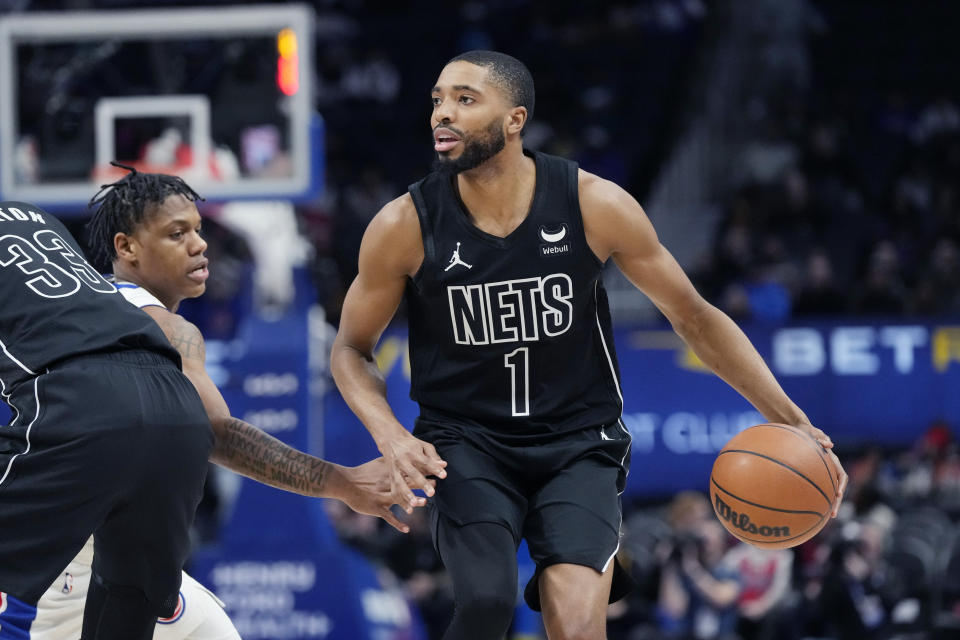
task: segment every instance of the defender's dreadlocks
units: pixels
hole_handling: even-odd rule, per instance
[[[136,226],[143,221],[149,208],[161,205],[168,196],[178,194],[192,201],[205,200],[179,177],[171,175],[138,172],[135,168],[112,161],[112,165],[130,172],[114,183],[103,185],[88,203],[88,209],[99,205],[87,225],[89,247],[95,260],[108,265],[115,259],[114,236],[119,232],[131,234]]]

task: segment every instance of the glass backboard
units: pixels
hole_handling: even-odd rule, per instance
[[[47,206],[83,204],[102,185],[124,173],[109,164],[112,159],[141,169],[179,174],[209,200],[270,197],[296,199],[317,195],[322,149],[317,142],[319,118],[312,110],[313,10],[303,5],[258,6],[37,13],[0,17],[0,199],[24,200]]]

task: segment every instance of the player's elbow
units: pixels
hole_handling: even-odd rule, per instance
[[[343,370],[344,364],[344,358],[350,355],[347,350],[352,348],[342,340],[338,334],[332,345],[330,355],[330,367],[332,376],[336,380]]]
[[[696,343],[700,337],[708,333],[707,329],[715,313],[720,312],[698,294],[684,301],[673,310],[663,310],[666,316],[674,330],[687,343],[692,345]]]
[[[342,334],[338,334],[333,343],[330,356],[330,363],[331,373],[335,381],[340,380],[351,369],[351,365],[355,365],[359,361],[369,362],[373,361],[373,355],[371,351],[363,349],[357,345],[343,338]]]

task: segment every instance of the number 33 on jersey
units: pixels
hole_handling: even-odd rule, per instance
[[[153,320],[125,301],[113,284],[104,279],[86,260],[73,237],[58,219],[28,203],[18,202],[0,202],[0,306],[0,381],[7,390],[41,373],[47,365],[65,356],[114,349],[118,343],[154,349],[180,359]]]
[[[82,284],[94,291],[104,293],[114,293],[117,289],[92,268],[83,257],[73,250],[57,232],[51,229],[41,229],[26,237],[9,233],[0,235],[0,267],[17,267],[25,277],[24,285],[37,295],[46,298],[59,298],[76,294]],[[11,208],[6,211],[0,210],[0,219],[6,219],[12,216],[26,216],[18,208]],[[32,216],[42,221],[40,214],[29,212]]]

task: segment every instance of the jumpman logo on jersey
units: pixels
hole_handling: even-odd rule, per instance
[[[456,242],[456,248],[453,252],[448,265],[444,270],[445,272],[448,271],[455,266],[460,265],[472,270],[472,265],[466,263],[462,261],[459,254],[460,242]]]

